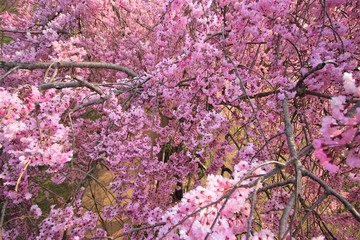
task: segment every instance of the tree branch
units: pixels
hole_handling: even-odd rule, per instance
[[[285,238],[286,237],[285,235],[287,231],[287,229],[286,224],[292,208],[295,203],[296,198],[296,194],[297,193],[293,192],[289,200],[289,201],[285,207],[283,211],[283,213],[281,217],[279,227],[280,227],[279,234],[279,238],[280,240]]]
[[[327,99],[329,99],[329,100],[336,96],[327,94],[321,93],[314,91],[306,90],[305,89],[304,94],[309,95],[315,96]],[[346,98],[346,102],[351,103],[356,103],[360,100],[358,98],[348,97]]]
[[[98,87],[91,83],[85,80],[79,78],[75,78],[75,80],[79,82],[81,85],[86,87],[93,91],[94,91],[100,95],[102,98],[104,95],[104,94],[102,90]]]
[[[4,78],[8,76],[9,74],[19,68],[17,67],[19,66],[16,66],[12,68],[4,73],[0,78],[0,86],[2,83]]]
[[[38,86],[39,90],[46,90],[54,88],[57,89],[67,88],[71,88],[82,87],[83,85],[79,82],[50,82],[52,83],[48,83],[42,84]]]
[[[285,132],[287,137],[287,141],[291,157],[295,159],[294,163],[295,167],[296,181],[296,185],[295,192],[292,194],[290,199],[283,212],[283,214],[280,220],[279,238],[281,239],[285,238],[286,232],[287,232],[286,227],[286,223],[289,217],[290,211],[294,205],[296,210],[297,197],[302,194],[302,179],[301,164],[299,160],[294,137],[291,122],[288,106],[288,99],[286,95],[283,101],[284,118],[285,124]],[[289,228],[291,230],[291,223]]]
[[[309,76],[319,70],[323,69],[326,65],[327,64],[332,64],[336,66],[338,64],[332,61],[326,61],[321,63],[320,63],[316,66],[311,69],[300,78],[296,84],[296,86],[291,90],[295,90],[296,91],[298,95],[303,96],[306,87],[304,84],[304,80]]]
[[[123,237],[129,235],[130,235],[135,232],[144,230],[157,227],[160,226],[162,226],[166,224],[165,222],[161,222],[153,225],[145,226],[137,228],[134,228],[127,232],[121,233],[117,235],[116,235],[112,238],[110,239],[117,239],[121,237]]]
[[[293,184],[295,182],[295,178],[294,177],[280,182],[276,182],[272,184],[267,185],[261,188],[260,188],[258,192],[263,192],[268,190],[271,189],[278,187],[284,186],[289,184]]]
[[[8,200],[7,199],[3,202],[2,211],[1,209],[0,225],[0,239],[2,239],[3,225],[4,222],[6,209],[8,204]]]
[[[42,32],[40,31],[24,30],[14,29],[15,30],[9,29],[0,29],[0,32],[4,32],[15,33],[23,33],[27,34],[25,33],[38,34],[42,34]]]
[[[321,179],[303,167],[301,169],[303,175],[309,177],[315,181],[321,186],[325,189],[326,193],[330,194],[336,197],[345,207],[353,216],[356,220],[360,222],[360,215],[352,204],[349,202],[342,196],[328,185]]]
[[[307,212],[303,218],[301,219],[300,223],[297,227],[293,234],[293,235],[296,239],[297,232],[300,231],[302,226],[306,220],[315,209],[318,205],[319,205],[328,197],[328,193],[326,193],[321,196],[309,207],[304,206],[305,203],[303,203],[303,205],[305,208],[305,209]]]
[[[55,69],[60,68],[72,68],[76,67],[80,68],[111,69],[126,73],[129,76],[133,77],[137,77],[138,75],[137,73],[130,69],[126,67],[119,65],[110,63],[94,62],[11,62],[1,61],[0,64],[0,68],[6,69],[10,69],[16,67],[20,69],[34,70],[35,69],[44,69],[51,68]]]
[[[290,152],[291,157],[293,157],[297,158],[297,152],[294,138],[292,128],[289,112],[288,105],[288,99],[286,95],[285,98],[283,101],[284,118],[285,122],[285,132],[287,137],[287,141]]]
[[[251,229],[253,215],[255,207],[256,196],[259,190],[261,181],[260,182],[261,178],[259,178],[257,182],[254,190],[251,197],[252,198],[251,202],[251,206],[249,215],[247,221],[247,227],[246,236],[246,240],[248,240],[250,239]]]

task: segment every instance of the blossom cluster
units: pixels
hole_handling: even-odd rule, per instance
[[[355,82],[356,82],[352,75],[348,73],[344,73],[343,79],[345,92],[346,95],[342,96],[332,97],[330,104],[331,115],[324,117],[322,121],[322,126],[320,131],[322,135],[322,137],[314,141],[315,149],[314,155],[320,160],[320,164],[328,170],[332,172],[337,172],[339,169],[336,162],[332,163],[332,159],[331,155],[333,151],[341,152],[340,153],[344,159],[345,157],[348,166],[358,168],[360,167],[359,142],[360,138],[358,133],[360,120],[360,111],[356,104],[346,110],[347,101],[346,97],[352,97],[350,96],[358,97],[358,91],[359,87],[356,87]]]
[[[158,238],[163,237],[173,239],[204,239],[208,236],[211,239],[236,239],[236,235],[239,235],[247,231],[247,224],[251,208],[248,199],[253,189],[245,188],[237,188],[236,185],[249,183],[249,180],[242,179],[250,170],[256,164],[249,165],[247,161],[242,161],[234,167],[233,180],[216,175],[207,175],[206,186],[199,186],[193,190],[185,194],[180,203],[166,211],[161,217],[160,221],[165,222],[165,225],[158,229]],[[264,239],[272,239],[273,235],[270,230],[263,229],[259,235],[268,236]],[[260,169],[256,169],[253,174],[261,174],[265,172]],[[149,224],[154,222],[153,216],[148,219]]]
[[[0,119],[1,123],[0,140],[0,145],[2,150],[0,179],[3,181],[2,192],[1,193],[18,203],[24,200],[29,200],[32,195],[28,187],[28,177],[39,174],[39,167],[46,167],[45,173],[55,173],[64,168],[66,163],[70,161],[72,157],[72,153],[69,142],[69,129],[60,123],[61,115],[70,102],[67,96],[62,97],[58,95],[53,91],[48,91],[45,95],[41,94],[37,88],[29,86],[24,86],[13,91],[9,91],[4,89],[0,89]]]

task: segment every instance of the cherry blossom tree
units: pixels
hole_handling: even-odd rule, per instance
[[[360,107],[360,77],[359,64],[360,22],[359,2],[352,0],[264,0],[252,1],[212,0],[153,0],[16,0],[1,2],[0,105],[0,226],[2,239],[316,239],[359,239]]]

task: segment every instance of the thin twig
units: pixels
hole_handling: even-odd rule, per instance
[[[4,79],[12,72],[19,68],[20,67],[16,66],[12,68],[3,74],[0,78],[0,86],[2,84]]]
[[[301,219],[300,223],[297,227],[293,234],[293,236],[295,239],[299,229],[300,231],[302,226],[306,220],[318,205],[324,201],[328,196],[328,193],[326,193],[322,195],[312,204],[313,205],[305,209],[307,212],[303,218]]]
[[[254,114],[255,112],[255,107],[252,102],[249,96],[246,91],[245,85],[241,77],[238,69],[236,64],[230,56],[226,53],[225,57],[231,62],[234,68],[235,72],[236,75],[240,83],[240,86],[242,90],[243,94],[249,103],[250,106],[253,111]]]
[[[271,189],[278,187],[284,186],[295,182],[296,179],[294,177],[283,181],[277,182],[276,182],[272,184],[267,185],[261,188],[260,188],[258,192],[263,192],[268,190]]]
[[[70,169],[73,171],[77,171],[82,173],[93,179],[104,191],[105,192],[110,194],[113,199],[117,199],[116,198],[113,193],[109,190],[96,178],[89,173],[80,169],[74,168]]]
[[[74,78],[74,79],[82,84],[82,86],[84,86],[88,88],[93,91],[94,91],[100,95],[100,96],[104,96],[104,94],[102,90],[98,87],[91,83],[85,80],[78,78]]]
[[[162,226],[166,224],[165,222],[160,222],[162,223],[159,223],[152,225],[136,228],[134,228],[127,232],[116,235],[111,239],[116,239],[121,237],[126,236],[133,233],[134,232],[135,232],[147,229],[154,228],[160,226]]]
[[[82,109],[90,106],[104,103],[110,96],[108,94],[107,96],[98,98],[84,103],[79,105],[73,109],[72,108],[71,113],[74,113]]]
[[[223,51],[226,59],[230,61],[234,68],[236,76],[240,83],[240,86],[244,96],[245,96],[249,103],[253,111],[253,114],[255,114],[255,108],[252,102],[247,93],[245,85],[242,79],[236,63],[234,61],[230,56],[227,51],[225,47],[223,47]],[[222,39],[225,43],[225,39],[224,26],[222,26]]]
[[[53,82],[51,81],[53,80],[47,81],[46,82],[47,76],[50,70],[56,62],[53,62],[47,69],[44,75],[43,81],[44,83],[47,82]],[[52,80],[53,78],[54,76],[54,79],[58,71],[58,68],[56,68],[51,78]]]
[[[15,192],[18,192],[18,188],[23,175],[25,172],[31,161],[31,159],[27,161],[18,178],[16,184],[15,188]]]

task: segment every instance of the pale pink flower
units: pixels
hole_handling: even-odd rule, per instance
[[[42,210],[37,206],[39,205],[32,205],[30,209],[30,211],[34,214],[34,218],[37,219],[42,215]]]
[[[352,74],[353,73],[349,73],[345,72],[343,75],[343,77],[345,93],[350,94],[354,94],[356,90],[355,81],[355,79],[353,79]]]

